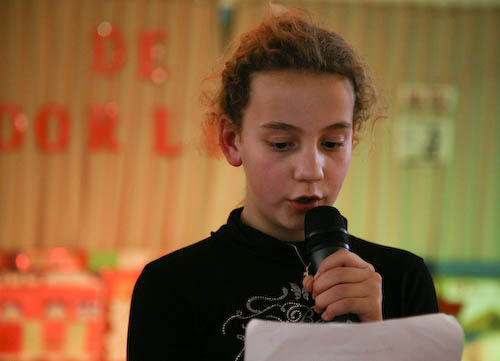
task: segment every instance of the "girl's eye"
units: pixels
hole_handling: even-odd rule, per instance
[[[293,143],[291,142],[268,142],[271,147],[276,150],[286,150],[293,147]]]
[[[274,148],[281,150],[286,149],[289,145],[290,143],[281,142],[279,143],[271,143]]]
[[[328,149],[333,149],[341,147],[344,145],[344,142],[338,142],[324,141],[323,144],[324,147]]]

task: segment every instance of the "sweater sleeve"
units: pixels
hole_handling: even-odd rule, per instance
[[[430,273],[422,258],[418,257],[416,261],[410,266],[404,281],[404,308],[403,312],[405,316],[413,316],[439,312],[436,294],[433,281]]]
[[[191,344],[194,339],[191,313],[188,305],[171,280],[163,272],[148,265],[144,269],[137,281],[134,289],[131,304],[129,323],[127,347],[127,361],[190,360],[197,358],[192,354],[196,348]]]

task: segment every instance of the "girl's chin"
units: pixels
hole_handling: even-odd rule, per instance
[[[281,240],[294,241],[304,241],[304,218],[303,216],[296,219],[288,219],[286,223],[282,225],[282,232],[284,236]],[[297,217],[292,217],[295,218]]]

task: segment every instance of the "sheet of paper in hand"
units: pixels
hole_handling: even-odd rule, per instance
[[[247,324],[245,340],[245,361],[397,361],[459,361],[462,355],[464,340],[463,329],[453,316],[442,314],[431,314],[420,316],[369,323],[323,323],[317,324],[280,322],[254,319]]]

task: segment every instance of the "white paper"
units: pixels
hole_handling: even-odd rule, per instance
[[[462,328],[454,317],[443,314],[432,314],[420,316],[367,323],[300,323],[280,322],[254,319],[250,321],[246,328],[245,345],[245,361],[351,361],[355,360],[384,361],[430,361],[434,360],[445,361],[460,361],[462,355],[464,340],[464,334]]]

